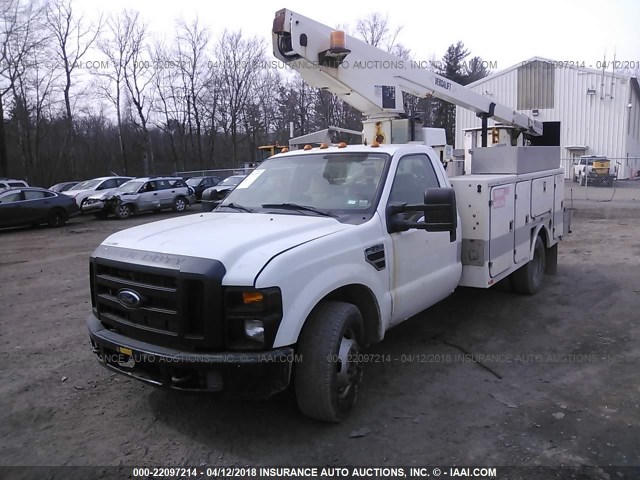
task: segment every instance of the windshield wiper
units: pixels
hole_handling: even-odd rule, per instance
[[[271,208],[291,210],[295,210],[312,212],[323,216],[334,217],[338,217],[335,214],[325,211],[316,208],[311,206],[302,205],[294,203],[268,203],[260,205],[264,208]]]
[[[220,205],[219,208],[224,207],[232,208],[238,210],[250,213],[252,213],[255,211],[250,208],[231,202],[233,203],[224,204]]]

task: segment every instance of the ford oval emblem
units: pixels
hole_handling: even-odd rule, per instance
[[[123,289],[118,292],[117,297],[118,301],[124,306],[128,308],[137,308],[142,305],[143,299],[138,293],[132,290],[127,289]]]

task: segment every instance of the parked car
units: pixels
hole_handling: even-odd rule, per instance
[[[58,183],[48,188],[50,189],[48,190],[59,193],[64,192],[68,190],[76,185],[80,183],[81,182],[75,181],[70,181],[68,182],[64,182]]]
[[[3,178],[1,179],[0,180],[0,189],[12,188],[19,187],[29,187],[28,183],[22,180],[20,180]]]
[[[58,227],[64,225],[68,219],[77,215],[81,212],[74,200],[68,197],[45,189],[34,187],[9,188],[0,192],[0,227],[47,224],[52,227]]]
[[[74,198],[78,206],[82,209],[82,206],[88,197],[94,194],[98,191],[102,193],[107,193],[117,188],[126,182],[132,179],[132,177],[127,177],[113,176],[111,177],[101,177],[86,181],[78,184],[66,191],[62,192],[64,194]]]
[[[82,208],[84,213],[92,213],[101,219],[113,213],[118,219],[125,219],[133,214],[148,211],[158,211],[171,208],[180,213],[196,201],[195,195],[182,178],[172,177],[144,177],[130,180],[117,189],[108,192],[96,194],[88,197]]]
[[[222,179],[216,176],[200,176],[187,179],[186,184],[194,188],[197,201],[200,201],[202,197],[202,193],[208,188],[218,185]]]
[[[234,175],[226,178],[216,186],[206,189],[202,194],[201,201],[202,199],[202,210],[208,212],[212,211],[230,192],[234,190],[237,185],[247,176],[245,175]]]

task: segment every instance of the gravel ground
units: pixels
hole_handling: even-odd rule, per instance
[[[265,402],[230,401],[213,396],[191,396],[162,391],[112,373],[101,367],[90,350],[85,320],[89,313],[88,256],[111,232],[174,215],[144,215],[125,221],[80,218],[59,229],[14,229],[0,232],[0,305],[0,465],[50,466],[55,465],[357,465],[640,465],[638,444],[640,329],[640,182],[618,182],[617,188],[580,187],[567,182],[567,199],[573,198],[573,232],[560,246],[559,269],[537,296],[520,296],[504,290],[459,289],[448,299],[390,331],[385,340],[368,351],[381,361],[367,365],[359,402],[351,417],[340,425],[319,424],[300,415],[290,395],[284,394]]]

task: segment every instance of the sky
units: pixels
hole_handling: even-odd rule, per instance
[[[248,35],[264,38],[266,53],[271,51],[270,36],[271,24],[275,11],[285,7],[327,25],[348,25],[354,32],[357,20],[375,12],[387,15],[392,25],[402,27],[397,39],[419,60],[439,59],[449,45],[461,39],[473,56],[478,55],[501,70],[535,56],[561,61],[572,61],[595,68],[604,57],[609,61],[615,56],[620,65],[633,65],[640,70],[640,0],[595,1],[591,0],[538,0],[530,2],[519,0],[492,0],[488,2],[464,0],[425,0],[414,2],[371,0],[364,1],[326,0],[319,2],[304,1],[240,0],[231,1],[199,0],[112,0],[99,4],[94,0],[74,0],[75,9],[89,20],[96,20],[100,15],[116,14],[125,9],[138,10],[154,34],[161,36],[172,32],[176,19],[190,20],[196,16],[217,36],[225,29],[242,31]]]

